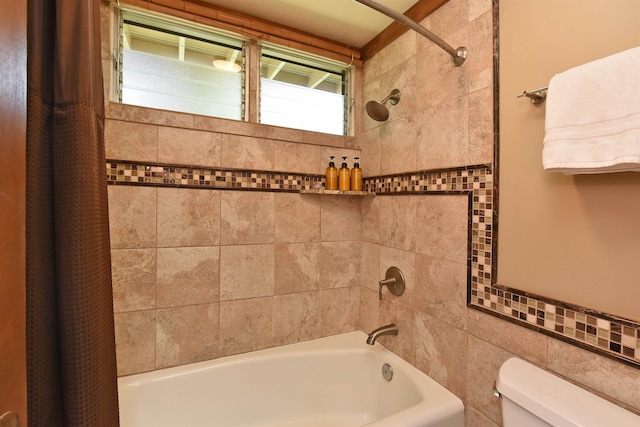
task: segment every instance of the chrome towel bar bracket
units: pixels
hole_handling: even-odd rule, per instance
[[[525,97],[529,98],[531,103],[537,105],[542,103],[546,100],[548,88],[548,86],[544,86],[546,87],[541,87],[536,89],[530,90],[526,90],[521,93],[517,95],[517,98]]]

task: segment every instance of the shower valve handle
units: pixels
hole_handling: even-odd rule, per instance
[[[396,282],[396,279],[394,278],[388,278],[390,279],[385,279],[380,281],[379,284],[379,299],[382,300],[382,290],[384,286],[389,286],[389,287],[393,286]]]
[[[379,299],[382,300],[382,290],[384,286],[387,286],[391,294],[398,296],[402,295],[404,291],[405,287],[405,282],[404,277],[401,271],[396,267],[391,266],[387,271],[384,280],[379,281]]]

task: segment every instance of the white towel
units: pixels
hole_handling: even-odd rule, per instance
[[[584,174],[629,171],[640,171],[640,46],[568,70],[553,77],[549,85],[546,104],[545,135],[543,149],[543,167],[547,171],[569,174]]]

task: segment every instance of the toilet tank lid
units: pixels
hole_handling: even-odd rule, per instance
[[[518,358],[510,358],[501,366],[496,383],[496,388],[502,395],[553,426],[560,427],[590,427],[613,426],[640,426],[640,417],[569,382]]]

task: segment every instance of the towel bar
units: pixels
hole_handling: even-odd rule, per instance
[[[544,86],[539,88],[528,91],[526,90],[521,93],[517,95],[517,98],[525,97],[529,98],[531,103],[536,105],[542,103],[546,100],[547,94],[548,86]]]

